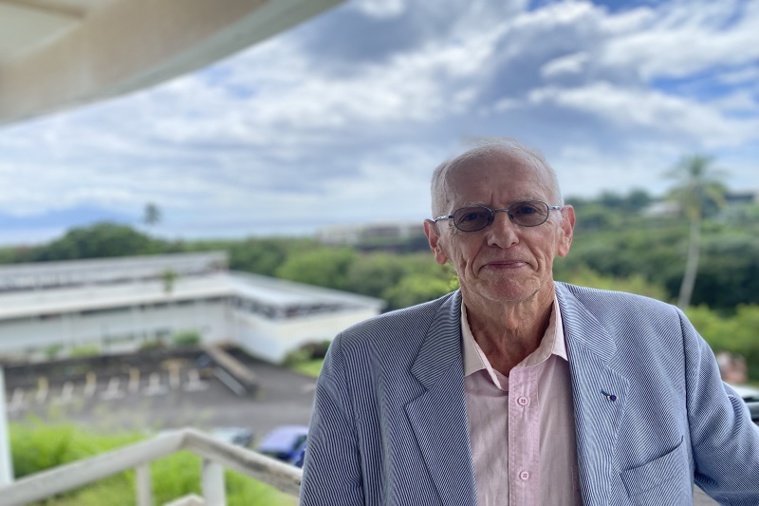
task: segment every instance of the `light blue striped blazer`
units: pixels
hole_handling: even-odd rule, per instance
[[[759,506],[759,428],[751,423],[745,404],[721,382],[714,355],[681,312],[672,306],[640,296],[590,289],[557,283],[557,296],[561,310],[571,370],[582,498],[585,505],[692,505],[692,487],[694,482],[723,504]],[[460,292],[455,292],[433,302],[378,316],[344,331],[333,342],[318,381],[301,492],[301,505],[443,505],[460,506],[476,504],[465,403],[460,326]],[[616,401],[611,401],[604,393],[616,395]]]

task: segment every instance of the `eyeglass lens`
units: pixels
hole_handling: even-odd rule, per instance
[[[513,203],[508,209],[495,211],[483,206],[471,207],[463,208],[456,210],[453,214],[454,225],[462,231],[476,231],[484,228],[491,224],[494,219],[495,212],[504,211],[508,214],[512,222],[520,226],[529,227],[537,226],[545,222],[548,216],[548,205],[541,201],[521,201]]]

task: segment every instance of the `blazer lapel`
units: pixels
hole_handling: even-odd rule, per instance
[[[461,297],[458,291],[441,308],[430,328],[411,369],[413,375],[426,390],[417,398],[406,405],[406,413],[428,470],[443,504],[458,505],[476,503],[463,378],[463,365],[461,349],[460,310]]]
[[[620,421],[624,415],[630,383],[628,379],[614,368],[612,360],[616,352],[615,336],[611,336],[596,318],[565,287],[557,283],[557,294],[562,316],[571,372],[579,471],[583,501],[587,505],[607,505],[609,498],[609,485],[617,481],[614,458]]]

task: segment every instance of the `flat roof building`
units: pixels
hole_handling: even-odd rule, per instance
[[[288,353],[310,342],[330,340],[344,328],[381,312],[385,304],[383,300],[257,275],[227,270],[228,258],[225,252],[211,252],[55,262],[0,266],[0,354],[8,356],[34,356],[58,349],[69,350],[96,347],[102,352],[120,352],[157,342],[170,341],[172,336],[189,331],[196,332],[204,343],[222,342],[238,345],[252,355],[276,363],[281,362]]]

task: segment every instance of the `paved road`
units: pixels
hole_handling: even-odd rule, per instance
[[[238,396],[214,376],[205,374],[192,360],[180,360],[171,368],[162,367],[150,372],[143,372],[138,376],[110,368],[104,371],[95,370],[95,380],[79,379],[75,381],[58,380],[55,384],[40,384],[39,379],[22,381],[6,376],[8,416],[11,421],[25,419],[30,413],[45,419],[73,422],[104,431],[121,430],[137,430],[156,431],[188,426],[204,429],[222,426],[248,427],[259,437],[277,425],[286,424],[308,424],[313,400],[315,380],[263,362],[249,361],[249,366],[258,377],[259,387],[253,396]]]

